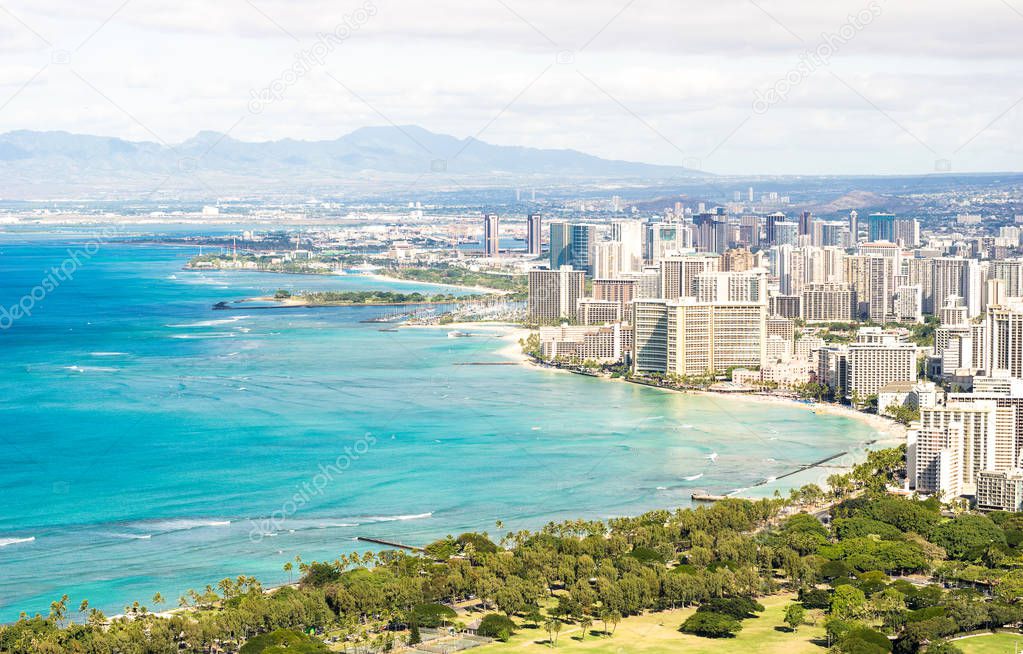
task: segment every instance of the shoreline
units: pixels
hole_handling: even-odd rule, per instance
[[[727,497],[755,500],[769,496],[762,491],[795,489],[806,483],[816,483],[827,491],[826,476],[848,473],[854,465],[861,463],[867,450],[893,447],[904,444],[908,427],[894,420],[875,414],[865,413],[843,405],[819,402],[805,402],[793,398],[753,393],[723,392],[708,390],[683,390],[642,384],[621,378],[611,378],[605,375],[586,375],[565,369],[545,366],[537,362],[522,351],[518,340],[532,334],[531,330],[512,323],[467,323],[413,326],[419,328],[481,329],[483,325],[489,325],[491,330],[506,330],[501,339],[510,342],[494,352],[531,370],[565,374],[576,374],[609,382],[627,383],[666,392],[710,398],[728,398],[746,402],[766,404],[787,408],[798,408],[819,415],[833,416],[857,421],[874,430],[874,438],[864,441],[849,443],[845,451],[830,454],[825,460],[812,463],[764,480],[751,486],[728,493]]]

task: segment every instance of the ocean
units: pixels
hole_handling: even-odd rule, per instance
[[[685,396],[632,385],[511,365],[475,366],[460,363],[501,361],[502,340],[483,330],[468,338],[448,338],[445,329],[381,330],[382,324],[360,322],[394,311],[380,307],[213,311],[212,304],[287,290],[434,290],[423,285],[381,281],[355,275],[331,277],[181,270],[196,248],[90,240],[85,231],[0,233],[0,490],[5,501],[0,518],[0,620],[15,620],[20,612],[43,612],[64,593],[114,614],[136,599],[150,607],[157,591],[173,606],[185,591],[241,574],[257,576],[267,585],[290,581],[282,565],[300,554],[305,561],[331,559],[343,552],[373,548],[356,537],[385,538],[415,545],[467,530],[496,531],[538,527],[554,519],[616,517],[654,508],[688,507],[693,490],[721,493],[744,489],[831,455],[859,449],[877,435],[857,420],[730,398]],[[767,494],[825,473],[810,471],[748,492]],[[60,280],[50,270],[63,265],[68,273]],[[12,318],[17,303],[32,313]]]

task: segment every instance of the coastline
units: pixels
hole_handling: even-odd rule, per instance
[[[826,415],[855,420],[873,429],[876,437],[867,442],[851,443],[845,452],[835,453],[825,461],[814,463],[773,478],[767,478],[758,484],[728,493],[729,497],[756,499],[768,496],[776,490],[783,492],[807,483],[815,483],[827,490],[826,477],[835,474],[845,474],[864,459],[866,450],[894,447],[905,443],[907,427],[896,421],[876,414],[865,413],[843,405],[801,401],[793,398],[752,393],[722,392],[707,390],[684,390],[637,384],[651,389],[680,394],[688,394],[716,399],[725,398],[746,402],[768,404],[780,407],[801,409],[817,415]],[[475,323],[469,322],[444,325],[431,325],[413,326],[418,328],[483,329],[486,324],[491,331],[502,330],[506,333],[500,337],[508,343],[494,353],[532,370],[565,374],[577,374],[570,370],[544,366],[536,362],[522,351],[519,340],[528,336],[532,331],[513,323]],[[594,378],[609,382],[635,383],[625,379],[595,374]]]

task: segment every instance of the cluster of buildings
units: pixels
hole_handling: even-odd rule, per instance
[[[528,315],[539,327],[542,355],[551,359],[627,366],[634,374],[649,377],[729,377],[733,387],[804,388],[813,383],[830,399],[908,416],[909,486],[920,493],[972,498],[982,509],[1023,510],[1023,258],[1018,258],[1022,236],[1018,228],[1002,228],[996,236],[922,235],[918,221],[882,213],[861,217],[854,211],[843,221],[820,220],[806,211],[793,219],[781,213],[733,215],[718,209],[708,212],[671,211],[650,221],[622,220],[604,224],[550,223],[548,257],[529,273]]]

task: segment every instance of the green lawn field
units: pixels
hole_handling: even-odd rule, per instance
[[[966,654],[1014,654],[1018,652],[1023,652],[1023,635],[1008,633],[999,633],[995,634],[988,634],[963,638],[952,642]]]
[[[556,651],[569,653],[604,654],[665,654],[672,653],[695,654],[717,654],[723,652],[741,652],[745,654],[824,654],[827,650],[820,641],[824,636],[823,626],[803,625],[795,633],[775,628],[784,626],[783,615],[785,606],[793,601],[792,595],[778,595],[761,600],[767,610],[758,617],[743,621],[743,628],[736,637],[727,639],[707,639],[679,633],[678,628],[685,619],[694,612],[695,608],[633,616],[622,621],[611,638],[591,634],[580,640],[581,631],[577,625],[565,624],[559,636]],[[518,632],[509,643],[497,643],[470,650],[474,654],[514,654],[550,652],[546,631],[525,629]],[[593,633],[598,633],[603,624],[598,621],[592,627]]]

